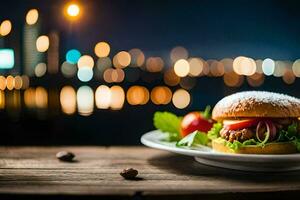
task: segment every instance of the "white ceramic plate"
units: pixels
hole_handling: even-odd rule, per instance
[[[165,136],[162,132],[158,130],[154,130],[145,134],[141,138],[141,142],[146,146],[154,148],[168,151],[180,154],[189,156],[193,156],[197,162],[208,165],[218,167],[232,169],[247,171],[285,171],[300,170],[300,153],[296,154],[271,155],[245,154],[229,154],[221,153],[213,151],[210,147],[205,146],[194,149],[182,148],[176,147],[175,143],[165,142]]]

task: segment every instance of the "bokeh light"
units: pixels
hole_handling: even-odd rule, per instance
[[[135,49],[131,49],[129,52],[129,53],[131,56],[131,66],[134,67],[140,67],[144,64],[145,60],[145,56],[143,52],[140,49],[136,48]]]
[[[92,114],[94,107],[94,94],[92,89],[88,86],[81,86],[77,91],[77,105],[78,113],[83,116],[88,116]]]
[[[25,90],[24,95],[24,102],[26,106],[26,107],[30,109],[35,108],[36,103],[35,100],[36,100],[35,89],[33,88],[29,88]]]
[[[26,23],[29,25],[33,25],[37,23],[39,16],[38,10],[36,9],[32,9],[28,11],[26,15]]]
[[[66,61],[71,64],[76,64],[80,58],[81,57],[81,53],[76,49],[72,49],[68,51],[66,55]]]
[[[232,87],[238,87],[242,85],[244,80],[244,77],[235,73],[236,72],[228,72],[230,73],[225,73],[223,77],[224,82],[227,86]]]
[[[103,78],[105,82],[109,83],[113,82],[112,77],[112,73],[114,69],[110,68],[109,68],[105,70],[103,74]]]
[[[191,89],[196,85],[196,78],[187,76],[188,77],[184,77],[180,79],[180,86],[184,89],[190,90]]]
[[[63,63],[61,67],[61,71],[64,76],[65,77],[67,78],[74,77],[77,71],[77,68],[75,64],[70,64],[70,63],[66,61],[64,62]]]
[[[118,83],[123,81],[125,77],[125,73],[124,73],[123,69],[117,68],[118,69],[113,69],[111,72],[111,81],[114,82]]]
[[[189,93],[185,90],[183,89],[179,89],[175,91],[172,98],[173,105],[177,108],[182,109],[187,107],[190,103],[191,98]]]
[[[22,88],[23,86],[23,80],[21,76],[18,75],[14,78],[15,80],[14,88],[18,90]]]
[[[264,75],[260,73],[256,73],[252,75],[247,77],[247,81],[249,85],[253,87],[257,87],[261,86],[264,82]]]
[[[82,67],[78,69],[77,74],[78,79],[83,82],[87,82],[91,80],[93,77],[93,72],[92,68],[88,67]]]
[[[189,71],[189,75],[191,76],[195,76],[195,77],[200,75],[203,70],[203,63],[201,59],[197,58],[191,58],[188,60],[190,68]]]
[[[104,42],[100,42],[96,44],[94,50],[95,53],[97,57],[101,58],[102,57],[107,57],[109,55],[110,51],[110,47],[108,43]]]
[[[233,62],[233,68],[234,72],[240,75],[244,75],[249,76],[253,75],[256,71],[256,65],[255,61],[251,58],[246,57],[242,56],[238,56],[240,57],[235,58]]]
[[[110,107],[111,99],[111,92],[109,87],[104,85],[100,85],[96,90],[95,94],[96,106],[99,109],[108,109]]]
[[[110,88],[111,94],[110,108],[113,110],[119,110],[123,107],[125,99],[125,94],[123,89],[119,86],[113,86]]]
[[[292,70],[294,74],[296,77],[300,77],[300,59],[298,59],[293,63],[292,68]]]
[[[4,109],[5,107],[5,92],[1,90],[0,91],[0,109]]]
[[[67,8],[67,14],[71,17],[77,17],[79,15],[80,11],[80,9],[78,5],[76,4],[70,4]]]
[[[6,77],[6,86],[8,90],[13,90],[15,85],[15,80],[13,76],[10,75]]]
[[[44,63],[38,63],[35,67],[35,74],[37,77],[41,77],[44,76],[47,70],[47,65]]]
[[[182,77],[184,77],[188,75],[190,70],[190,67],[188,61],[184,59],[181,59],[177,61],[176,62],[174,66],[174,72],[175,72],[177,76]]]
[[[210,71],[211,75],[216,77],[223,76],[224,72],[225,72],[223,63],[216,60],[215,60],[211,63],[210,64]]]
[[[4,20],[0,25],[0,36],[6,36],[11,32],[12,28],[12,24],[10,20]]]
[[[22,80],[22,88],[20,89],[27,89],[29,87],[30,83],[29,77],[27,75],[23,75],[21,76]]]
[[[170,58],[172,62],[173,63],[174,63],[179,60],[182,59],[187,59],[188,57],[188,52],[184,47],[178,46],[174,48],[173,48],[170,53]]]
[[[149,100],[149,92],[146,87],[140,86],[133,86],[128,89],[126,97],[127,97],[127,100],[130,105],[142,105],[146,104]]]
[[[294,83],[295,79],[295,76],[292,70],[291,69],[287,69],[289,70],[286,70],[282,78],[283,78],[283,80],[286,84],[290,84]]]
[[[35,91],[35,103],[37,108],[43,109],[47,108],[48,104],[48,93],[46,89],[42,87],[37,87]]]
[[[43,35],[39,37],[38,38],[36,41],[36,47],[37,51],[42,52],[46,52],[48,50],[49,46],[49,37],[45,35]]]
[[[65,86],[61,89],[60,94],[60,102],[62,110],[64,113],[70,115],[75,113],[76,111],[76,92],[73,88],[72,86]]]
[[[78,66],[78,68],[86,67],[93,68],[94,66],[94,61],[92,57],[88,55],[84,55],[80,57],[77,64]]]
[[[114,56],[113,61],[113,65],[117,68],[124,68],[128,66],[131,62],[131,57],[129,53],[125,51],[122,51],[118,53]]]
[[[12,49],[0,49],[0,69],[10,69],[14,67],[15,61],[14,50]]]
[[[4,76],[0,76],[0,90],[5,90],[6,88],[6,78]]]
[[[264,60],[263,59],[262,66],[262,70],[265,75],[269,76],[273,74],[275,69],[275,63],[272,59],[268,58]]]
[[[229,58],[225,58],[219,61],[223,64],[224,68],[224,72],[227,73],[232,72],[233,70],[233,59]]]
[[[172,92],[168,87],[164,86],[158,86],[154,88],[153,88],[151,92],[151,100],[154,104],[159,105],[164,105],[169,104],[172,98]]]
[[[263,74],[262,65],[263,61],[260,59],[259,59],[255,61],[256,63],[256,72],[262,74]]]
[[[287,67],[287,63],[283,61],[279,61],[281,60],[275,62],[275,66],[273,74],[275,77],[281,77],[283,76],[285,72]]]
[[[147,71],[152,72],[158,72],[162,71],[162,70],[164,66],[164,62],[161,57],[149,57],[146,62],[146,67]]]
[[[176,75],[176,74],[173,68],[169,68],[166,72],[165,70],[164,76],[164,80],[165,84],[170,86],[174,86],[178,85],[180,81],[180,77]]]

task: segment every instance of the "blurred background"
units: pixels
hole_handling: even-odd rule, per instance
[[[164,110],[181,115],[193,110],[203,110],[206,105],[213,105],[221,98],[234,92],[246,90],[265,90],[286,93],[300,98],[300,25],[300,2],[288,0],[228,0],[224,1],[214,0],[98,0],[11,0],[0,2],[0,103],[1,145],[130,145],[139,144],[139,138],[145,132],[153,129],[152,118],[155,111]]]

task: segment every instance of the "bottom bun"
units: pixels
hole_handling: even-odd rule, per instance
[[[212,148],[216,151],[226,153],[231,153],[250,154],[289,154],[296,153],[298,152],[296,146],[291,142],[283,142],[273,143],[269,143],[262,147],[252,145],[248,145],[244,147],[242,147],[237,150],[230,149],[230,148],[226,146],[226,144],[224,140],[217,139],[212,141]]]

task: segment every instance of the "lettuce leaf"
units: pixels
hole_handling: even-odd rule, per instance
[[[210,131],[208,131],[207,135],[210,140],[212,140],[217,138],[221,135],[219,133],[222,128],[222,123],[221,123],[217,122],[219,123],[214,123],[213,126]]]
[[[207,144],[209,140],[206,133],[204,133],[199,131],[195,131],[186,136],[176,143],[176,146],[180,147],[184,146],[189,147],[200,145],[207,145]]]
[[[181,117],[179,117],[172,113],[168,112],[156,112],[153,119],[155,128],[156,128],[167,134],[168,138],[168,141],[172,142],[173,141],[178,141],[181,139],[180,132],[180,127]]]

